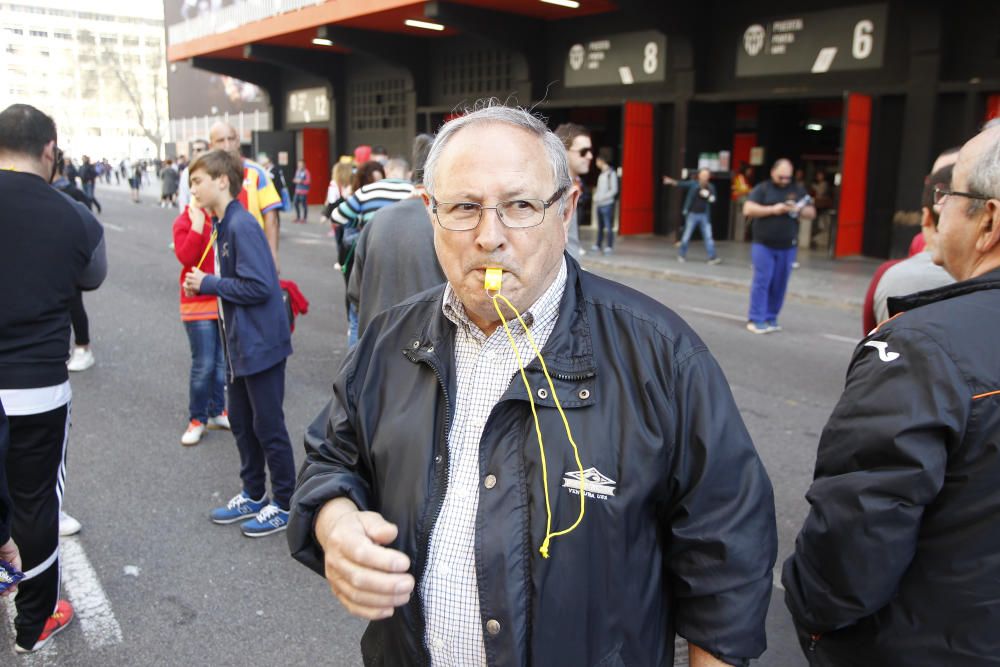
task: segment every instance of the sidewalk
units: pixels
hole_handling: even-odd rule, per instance
[[[677,261],[678,249],[670,238],[652,235],[616,236],[614,253],[609,255],[598,254],[590,250],[596,236],[594,227],[584,227],[580,229],[581,246],[586,252],[581,262],[584,267],[596,271],[610,271],[651,278],[658,278],[677,282],[718,286],[749,293],[752,275],[750,244],[731,241],[716,241],[716,250],[723,263],[708,266],[703,242],[699,239],[690,244],[685,264]],[[794,270],[788,289],[788,297],[796,300],[848,308],[861,308],[869,282],[876,269],[883,260],[859,257],[833,260],[816,251],[801,251],[798,255],[800,267]]]

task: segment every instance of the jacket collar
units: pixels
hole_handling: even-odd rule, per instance
[[[934,289],[924,291],[909,295],[889,298],[888,303],[889,314],[893,315],[944,300],[980,291],[994,289],[1000,289],[1000,267],[980,276]]]
[[[555,326],[542,352],[550,372],[566,376],[592,376],[596,370],[591,333],[582,286],[582,272],[576,260],[565,253],[567,268],[566,286],[559,307],[559,315]],[[445,289],[441,289],[432,309],[432,314],[421,331],[414,332],[407,342],[408,348],[403,350],[412,359],[422,356],[422,353],[433,354],[450,364],[455,325],[445,317],[442,310]],[[526,368],[537,369],[541,366],[536,359]]]

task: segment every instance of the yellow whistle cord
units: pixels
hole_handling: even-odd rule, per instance
[[[212,232],[209,243],[205,249],[201,258],[195,268],[200,269],[208,254],[212,249],[217,237],[217,227]]]
[[[547,519],[546,526],[546,535],[539,550],[543,558],[549,558],[549,545],[552,538],[570,533],[582,522],[585,512],[585,503],[583,469],[578,447],[573,437],[569,423],[560,402],[552,380],[542,355],[530,331],[515,306],[503,295],[496,293],[491,298],[495,309],[501,321],[517,360],[522,380],[526,389],[534,421],[540,453]],[[568,439],[573,448],[575,460],[580,474],[580,510],[576,521],[568,528],[552,533],[552,513],[550,500],[546,458],[539,419],[531,388],[526,375],[525,366],[513,335],[497,300],[502,300],[514,313],[518,321],[525,332],[532,348],[538,357],[545,377],[548,382],[553,400],[564,425]]]

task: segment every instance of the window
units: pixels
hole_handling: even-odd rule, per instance
[[[29,34],[31,37],[48,38],[48,32],[39,30],[30,30]]]
[[[356,130],[372,130],[402,128],[406,127],[407,112],[405,82],[402,78],[359,82],[351,86],[350,103],[350,126]]]
[[[19,28],[7,28],[7,31],[15,35],[23,35],[23,29]]]
[[[441,92],[445,97],[460,96],[481,96],[489,93],[498,94],[513,88],[514,65],[512,55],[509,51],[495,50],[483,50],[471,52],[444,55],[441,82]]]
[[[54,38],[58,39],[67,40],[72,40],[72,34],[63,32],[57,32],[53,34]]]

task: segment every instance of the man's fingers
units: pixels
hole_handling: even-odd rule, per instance
[[[386,556],[378,551],[392,551],[381,547],[370,545],[369,549],[350,548],[345,552],[333,555],[328,561],[333,577],[344,581],[350,588],[387,595],[405,594],[412,591],[414,581],[412,576],[405,572],[399,573],[387,570],[383,566]],[[388,558],[395,558],[391,553]]]
[[[378,592],[354,585],[357,582],[365,583],[364,578],[355,576],[353,581],[334,575],[331,581],[331,587],[338,596],[353,605],[371,608],[394,608],[408,603],[412,594],[414,583],[409,575],[391,575],[394,576],[401,576],[408,581],[401,581],[390,586],[391,593]],[[406,592],[395,592],[400,589]]]
[[[375,543],[383,545],[388,544],[395,540],[398,534],[398,528],[393,524],[387,521],[379,514],[372,512],[361,512],[358,517],[364,529],[366,535]]]

